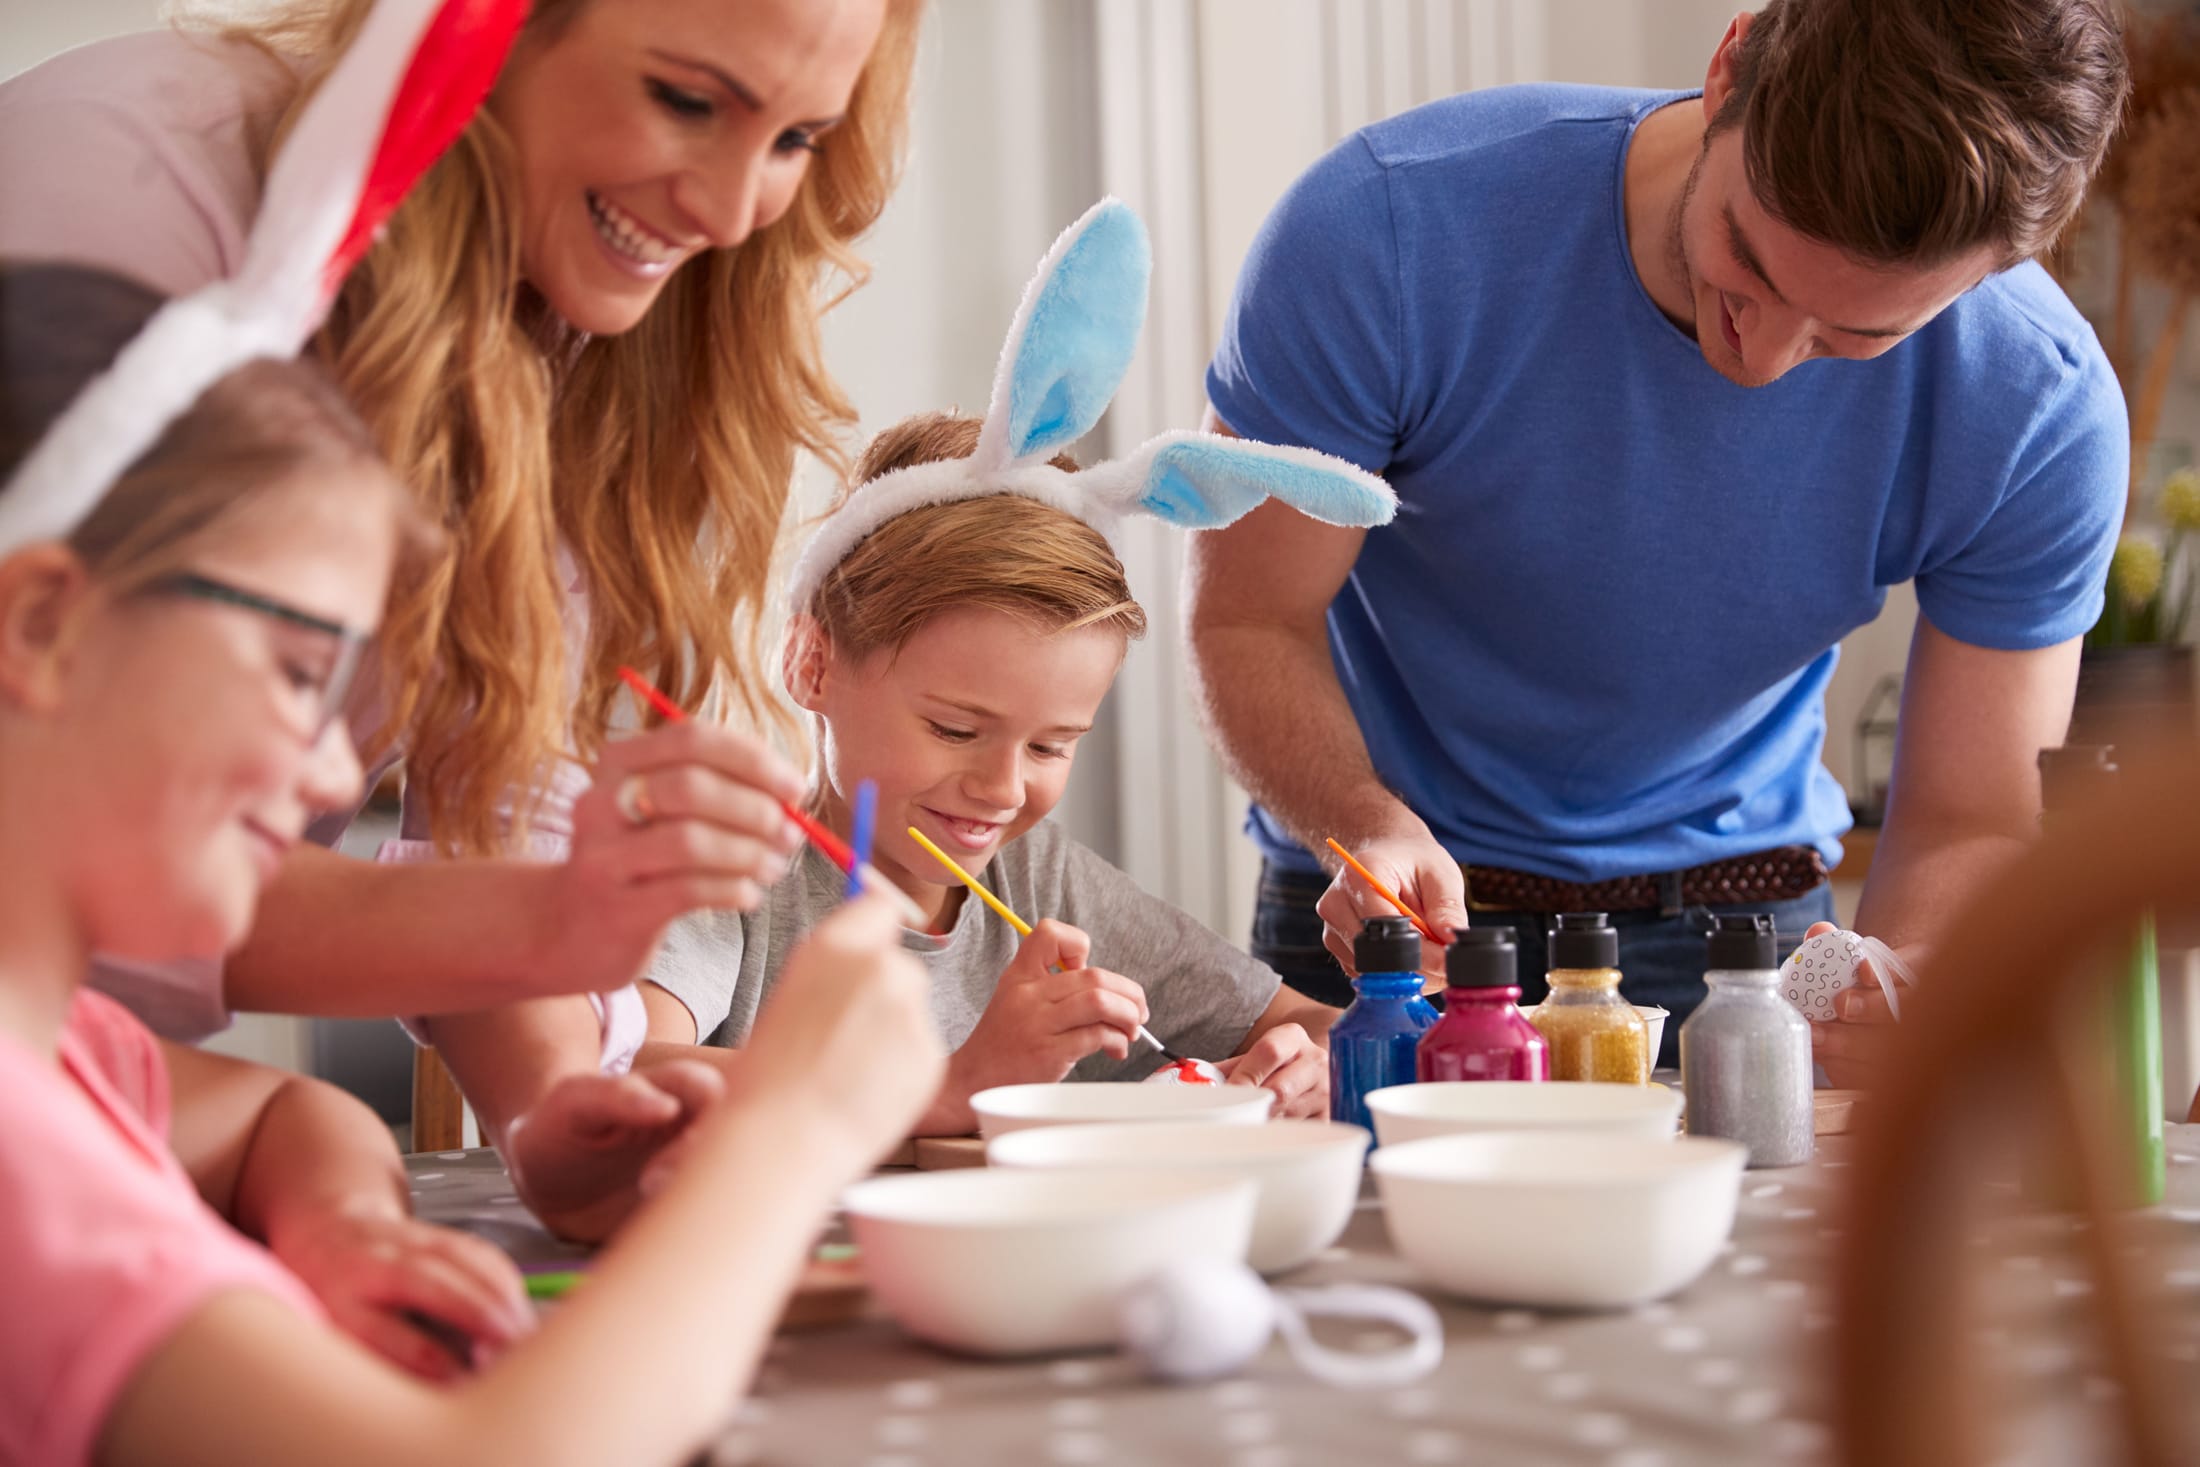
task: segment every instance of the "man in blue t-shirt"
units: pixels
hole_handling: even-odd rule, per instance
[[[1398,522],[1374,533],[1334,529],[1272,506],[1193,542],[1189,620],[1204,705],[1225,759],[1258,801],[1249,828],[1266,855],[1254,949],[1306,992],[1339,1002],[1351,932],[1388,903],[1311,855],[1332,835],[1440,925],[1509,921],[1520,929],[1524,984],[1539,997],[1544,930],[1558,910],[1612,911],[1631,997],[1685,1014],[1700,995],[1705,911],[1773,911],[1787,943],[1833,912],[1825,881],[1849,822],[1843,791],[1823,767],[1824,693],[1842,635],[1874,619],[1890,585],[1914,580],[1922,613],[1905,680],[1893,796],[1857,924],[1910,954],[1930,947],[1938,920],[2034,831],[2037,751],[2064,736],[2082,634],[2097,617],[2127,480],[2127,427],[2117,383],[2090,329],[2036,262],[2074,213],[2118,116],[2126,86],[2120,34],[2107,0],[1773,0],[1726,31],[1698,96],[1537,84],[1456,96],[1362,130],[1308,171],[1277,205],[1245,262],[1207,384],[1218,429],[1333,452],[1390,478],[1401,499]],[[1848,1060],[1868,1030],[1834,1025],[1820,1056]]]

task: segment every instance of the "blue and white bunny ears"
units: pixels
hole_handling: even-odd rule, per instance
[[[1386,524],[1395,516],[1396,498],[1384,481],[1326,453],[1201,433],[1173,432],[1154,437],[1128,456],[1071,474],[1047,459],[1092,429],[1112,400],[1129,366],[1146,313],[1151,254],[1143,224],[1128,206],[1110,197],[1099,202],[1055,241],[1026,290],[1003,349],[978,444],[971,456],[898,468],[854,489],[846,503],[822,522],[795,561],[790,584],[791,605],[807,610],[824,578],[863,540],[889,521],[921,507],[1000,494],[1026,496],[1075,516],[1111,539],[1125,516],[1144,513],[1184,528],[1217,528],[1230,524],[1271,496],[1325,523],[1361,528]]]

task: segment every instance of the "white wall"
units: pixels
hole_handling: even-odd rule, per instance
[[[154,27],[159,24],[160,0],[47,0],[0,0],[0,78],[11,76],[63,50],[100,38]]]

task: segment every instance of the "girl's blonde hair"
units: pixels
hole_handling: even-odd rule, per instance
[[[377,744],[401,741],[437,841],[447,850],[486,853],[522,831],[546,761],[564,749],[585,760],[601,748],[625,664],[640,669],[691,711],[714,691],[755,724],[778,724],[782,716],[760,677],[757,621],[798,449],[843,466],[834,434],[854,413],[820,358],[820,295],[837,276],[840,299],[868,275],[851,246],[878,218],[896,182],[921,0],[890,0],[884,27],[839,126],[828,136],[786,215],[733,250],[712,252],[682,267],[633,331],[584,341],[522,307],[513,141],[485,109],[415,189],[345,287],[317,346],[426,512],[449,530],[448,551],[400,589],[383,636],[388,717]],[[301,65],[302,87],[268,140],[271,150],[356,32],[372,0],[298,0],[271,18],[228,31]],[[556,568],[562,540],[585,582],[590,630],[575,704],[567,705],[566,589]],[[551,42],[589,0],[536,0],[519,46]],[[498,812],[509,791],[527,796],[509,830]]]
[[[932,618],[953,610],[984,606],[1018,616],[1046,633],[1110,625],[1132,640],[1144,635],[1145,613],[1131,594],[1122,565],[1103,535],[1070,513],[1019,495],[1000,494],[923,507],[894,518],[867,537],[825,576],[806,611],[823,630],[835,654],[859,660],[881,651],[893,655]],[[970,456],[977,444],[980,419],[928,413],[907,419],[882,432],[868,446],[853,477],[857,486],[900,467]],[[1074,473],[1076,462],[1062,454],[1053,463]]]
[[[184,568],[195,549],[249,512],[263,494],[310,478],[323,481],[339,478],[380,489],[400,527],[401,561],[417,560],[435,544],[399,487],[379,462],[372,439],[340,392],[313,363],[264,359],[247,363],[210,385],[107,490],[67,542],[110,595],[126,597]],[[0,483],[4,483],[70,403],[106,368],[163,304],[161,296],[121,277],[78,266],[0,264]]]

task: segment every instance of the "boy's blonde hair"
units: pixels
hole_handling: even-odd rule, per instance
[[[1063,510],[1011,493],[922,507],[893,519],[866,538],[824,577],[805,612],[817,621],[837,654],[860,660],[880,651],[895,654],[932,618],[956,609],[983,607],[1006,611],[1048,634],[1110,625],[1132,640],[1144,635],[1147,617],[1131,594],[1121,563],[1101,533]],[[859,486],[898,468],[970,456],[981,429],[980,419],[936,412],[907,418],[875,436],[858,463],[853,482]],[[1069,473],[1079,466],[1065,454],[1052,461]]]

